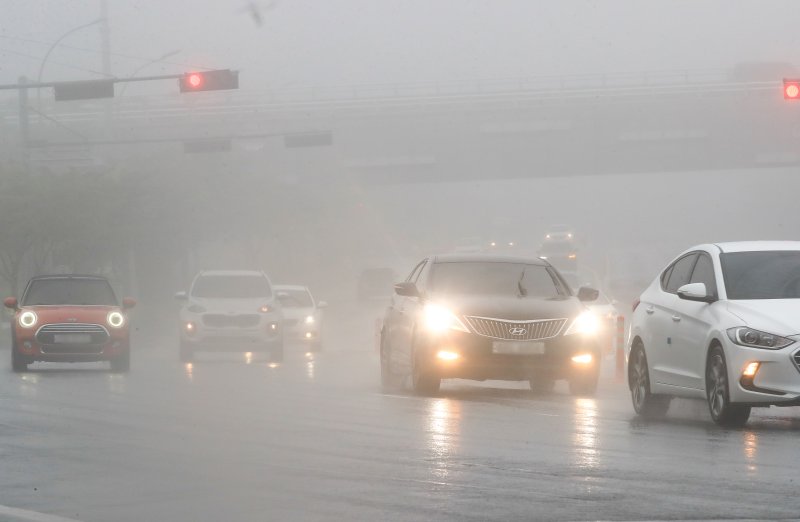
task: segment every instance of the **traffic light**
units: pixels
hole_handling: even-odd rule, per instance
[[[179,83],[180,93],[220,90],[238,89],[239,85],[238,78],[238,71],[225,70],[220,70],[185,73],[179,79]]]
[[[800,79],[783,79],[783,93],[784,99],[791,100],[800,100]]]

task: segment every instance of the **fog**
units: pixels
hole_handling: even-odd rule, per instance
[[[798,76],[797,1],[716,1],[340,0],[86,0],[0,0],[0,293],[20,298],[30,278],[50,274],[105,275],[118,295],[138,301],[130,312],[133,364],[130,375],[103,375],[89,362],[70,373],[54,362],[32,362],[31,374],[9,374],[0,393],[23,406],[0,407],[0,455],[15,453],[15,471],[0,481],[0,519],[13,507],[83,520],[362,519],[535,519],[512,490],[518,473],[541,497],[557,498],[561,480],[569,490],[559,506],[536,498],[544,519],[626,519],[789,516],[797,506],[779,502],[760,512],[754,495],[739,511],[717,499],[686,499],[675,459],[719,453],[730,457],[726,477],[747,477],[765,490],[792,474],[779,466],[796,438],[797,418],[758,416],[755,431],[731,432],[696,428],[705,413],[679,402],[677,426],[637,424],[631,414],[622,373],[622,342],[604,356],[599,398],[568,400],[560,383],[555,398],[508,386],[453,384],[434,398],[378,393],[380,333],[393,290],[390,284],[366,299],[360,291],[369,270],[390,269],[397,283],[428,255],[483,252],[538,260],[557,225],[569,227],[571,264],[561,271],[609,296],[626,326],[633,302],[675,257],[695,245],[730,241],[799,239],[800,106],[782,98],[782,78]],[[294,345],[280,361],[226,354],[178,360],[179,332],[188,327],[181,292],[204,270],[263,270],[273,284],[307,285],[317,300],[327,300],[321,354]],[[636,442],[648,437],[664,447],[664,492],[650,509],[623,500],[628,471],[645,483],[658,474],[644,464],[651,450]],[[239,71],[237,89],[179,93],[178,75],[219,69]],[[53,82],[113,79],[113,97],[55,101]],[[18,310],[6,309],[0,356],[14,343]],[[409,493],[421,506],[408,510],[394,492]],[[687,463],[699,485],[706,470]],[[619,499],[593,510],[598,497]],[[101,453],[95,456],[88,436],[96,436]],[[309,482],[313,486],[307,506],[301,493]],[[46,478],[48,464],[60,479]],[[85,482],[64,482],[73,473]]]

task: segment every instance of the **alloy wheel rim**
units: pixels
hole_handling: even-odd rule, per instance
[[[646,372],[645,368],[644,357],[640,350],[637,354],[636,364],[634,366],[634,384],[633,389],[634,397],[634,401],[637,406],[642,406],[646,392]]]
[[[714,417],[719,417],[724,409],[726,401],[725,395],[725,391],[727,387],[727,382],[724,369],[724,363],[719,355],[715,355],[709,369],[709,375],[708,398],[711,412]]]

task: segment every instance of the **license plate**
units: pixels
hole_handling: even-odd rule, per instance
[[[494,354],[527,355],[541,355],[545,353],[545,343],[541,342],[521,341],[495,341],[493,343],[492,350]]]
[[[92,338],[90,334],[54,334],[54,344],[91,344]]]

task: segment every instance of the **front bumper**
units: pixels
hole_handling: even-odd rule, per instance
[[[780,350],[771,350],[742,347],[725,338],[724,346],[728,368],[730,398],[732,402],[760,405],[800,405],[800,370],[793,359],[794,355],[800,352],[800,343],[796,342],[789,346]],[[742,375],[746,367],[755,362],[760,364],[754,377],[748,378]]]
[[[14,332],[14,350],[27,361],[60,362],[92,362],[113,360],[123,355],[130,350],[129,332],[127,328],[120,330],[112,330],[108,332],[109,336],[106,341],[90,344],[69,344],[45,343],[37,340],[36,331],[17,328]]]
[[[531,355],[493,353],[493,343],[499,340],[463,332],[450,332],[442,336],[426,336],[417,347],[420,358],[442,378],[461,378],[475,380],[526,380],[535,376],[556,379],[568,378],[578,373],[596,371],[600,362],[599,344],[596,338],[577,335],[573,336],[560,336],[542,341],[544,345],[544,353]],[[458,354],[457,358],[450,360],[442,360],[436,355],[442,350]],[[574,363],[572,356],[591,354],[591,363]]]
[[[180,330],[180,338],[182,343],[190,345],[195,349],[199,349],[211,351],[256,351],[273,349],[282,345],[284,334],[281,317],[273,314],[263,314],[256,325],[250,326],[212,326],[205,324],[201,316],[184,316],[181,321]]]

